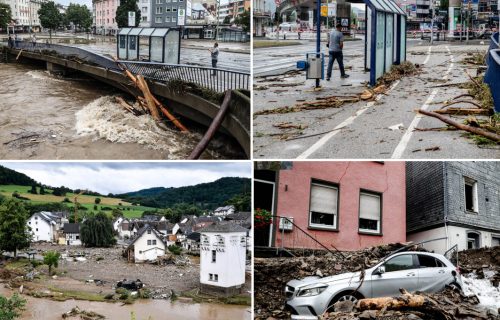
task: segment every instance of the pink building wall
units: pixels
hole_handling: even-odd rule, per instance
[[[294,217],[294,223],[329,248],[333,245],[340,250],[355,250],[384,243],[401,242],[406,241],[406,206],[405,163],[400,161],[382,163],[365,161],[349,162],[318,162],[294,162],[292,170],[280,170],[279,175],[279,181],[277,201],[277,216]],[[309,228],[309,208],[311,179],[316,179],[338,184],[339,191],[338,214],[338,231],[328,230],[317,230]],[[358,222],[360,189],[382,193],[382,214],[381,235],[368,235],[358,233]],[[284,247],[321,249],[314,242],[294,227],[293,231],[284,233]],[[276,246],[280,248],[282,241],[282,232],[277,229],[276,240]]]
[[[95,20],[96,32],[100,32],[105,30],[106,34],[110,33],[111,30],[117,30],[117,25],[115,20],[116,16],[116,10],[120,3],[120,0],[93,0],[93,9],[95,16]]]

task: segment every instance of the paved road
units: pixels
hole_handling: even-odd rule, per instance
[[[313,41],[309,41],[301,41],[302,45],[297,45],[278,47],[262,48],[254,49],[254,55],[253,66],[254,77],[283,74],[288,71],[296,69],[296,62],[300,60],[305,60],[306,53],[315,52],[316,48],[316,43]],[[345,42],[344,55],[346,61],[365,56],[364,55],[364,36],[358,36],[359,40]],[[408,41],[408,48],[412,47],[423,41],[420,40],[412,39]],[[326,45],[323,41],[321,48],[326,57],[328,53]],[[297,40],[293,40],[292,42],[297,42]]]
[[[465,91],[456,87],[435,87],[445,82],[462,82],[467,80],[464,70],[466,66],[460,63],[467,52],[479,51],[484,52],[488,46],[468,46],[440,44],[429,49],[428,44],[413,48],[408,55],[410,61],[423,65],[422,73],[417,76],[407,77],[394,83],[390,91],[373,102],[361,102],[345,105],[340,108],[332,108],[279,114],[261,115],[254,117],[254,157],[258,159],[347,159],[351,158],[364,159],[392,158],[397,159],[494,159],[500,157],[500,149],[496,146],[479,147],[461,131],[415,131],[414,128],[427,128],[446,127],[443,123],[435,118],[417,116],[414,109],[423,108],[434,110],[440,108],[444,100],[457,96]],[[335,86],[319,92],[310,91],[313,84],[308,80],[309,91],[302,87],[285,88],[286,94],[274,88],[256,92],[254,99],[255,111],[293,105],[305,99],[310,101],[322,96],[354,94],[360,87],[342,87],[342,81],[338,80],[329,86]],[[284,122],[303,125],[302,136],[308,137],[294,140],[283,139],[282,132],[275,125]],[[288,83],[304,82],[304,75],[301,74],[285,81]],[[463,117],[452,117],[459,122],[463,121]],[[469,68],[469,73],[475,74],[475,70]]]

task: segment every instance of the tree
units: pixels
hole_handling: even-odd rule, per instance
[[[49,266],[49,275],[53,274],[52,273],[52,267],[53,265],[56,269],[58,266],[58,262],[60,257],[60,253],[55,251],[47,251],[44,255],[43,259],[43,263]]]
[[[36,185],[32,185],[30,192],[32,194],[38,194],[37,191]]]
[[[28,214],[22,202],[20,202],[14,199],[9,199],[4,201],[0,207],[0,250],[10,252],[14,252],[14,256],[17,256],[17,251],[29,247],[31,236],[27,227],[27,222]]]
[[[139,25],[141,18],[141,13],[137,4],[137,0],[122,0],[124,1],[120,1],[120,5],[117,7],[115,20],[118,26],[118,28],[128,27],[128,12],[130,11],[134,11],[136,12],[135,17],[136,18],[135,25]]]
[[[42,195],[46,194],[43,184],[40,188],[40,190],[39,194]]]
[[[17,318],[21,316],[21,311],[25,310],[26,300],[22,298],[15,292],[10,299],[0,295],[0,319],[5,320],[12,320]]]
[[[244,193],[235,196],[225,202],[225,205],[232,205],[235,207],[236,211],[250,211],[251,205],[251,197],[250,193]]]
[[[250,12],[249,10],[245,10],[244,12],[235,19],[235,23],[238,25],[242,26],[243,30],[247,33],[250,29]]]
[[[74,26],[85,29],[87,32],[92,24],[92,15],[90,11],[85,4],[83,5],[70,3],[67,8],[66,13],[64,19],[66,24],[73,23]]]
[[[113,245],[117,242],[113,235],[113,227],[111,219],[103,212],[100,212],[96,214],[88,217],[82,224],[80,229],[81,239],[82,243],[87,247],[108,247]]]
[[[224,18],[223,23],[224,24],[230,24],[232,16],[228,15]]]
[[[101,202],[101,198],[96,197],[94,200],[95,205],[96,204],[100,204]]]
[[[113,208],[112,213],[113,218],[117,218],[123,216],[123,212],[119,209],[115,208]]]
[[[10,5],[2,3],[0,3],[0,28],[5,29],[6,29],[8,25],[11,21],[12,19],[12,14],[11,10]]]
[[[40,22],[43,28],[49,28],[49,37],[51,42],[52,29],[53,30],[57,29],[61,24],[63,19],[61,14],[53,1],[42,3],[40,8],[38,11]]]

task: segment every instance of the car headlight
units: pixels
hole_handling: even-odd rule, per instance
[[[314,296],[321,294],[328,286],[327,285],[323,285],[321,286],[310,288],[300,290],[297,296],[301,297]]]

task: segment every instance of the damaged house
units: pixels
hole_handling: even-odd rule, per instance
[[[154,261],[159,257],[165,255],[166,247],[162,239],[161,234],[148,224],[147,224],[139,230],[136,237],[133,239],[126,249],[125,253],[128,262],[133,262],[137,263],[150,261]]]
[[[407,241],[421,241],[446,237],[447,240],[435,241],[424,244],[425,248],[442,254],[456,245],[458,250],[472,249],[483,247],[491,247],[500,245],[500,163],[484,161],[479,162],[469,161],[462,162],[454,161],[445,162],[410,162],[406,163],[407,187]]]
[[[80,237],[80,224],[78,223],[65,223],[63,227],[64,241],[65,245],[82,245],[82,243]]]
[[[202,292],[214,292],[221,293],[225,295],[239,294],[245,282],[246,248],[246,239],[247,229],[232,223],[220,223],[211,225],[200,230],[200,284]]]
[[[405,227],[406,219],[405,162],[386,162],[368,161],[344,162],[340,161],[330,162],[297,162],[258,162],[254,171],[254,208],[268,210],[273,217],[272,223],[257,227],[254,231],[254,243],[257,250],[268,251],[265,247],[285,248],[334,249],[349,251],[389,243],[406,241]]]
[[[27,224],[31,229],[32,237],[32,241],[36,242],[40,241],[53,242],[57,242],[61,228],[64,223],[68,221],[64,213],[40,212],[35,213],[28,219]]]

